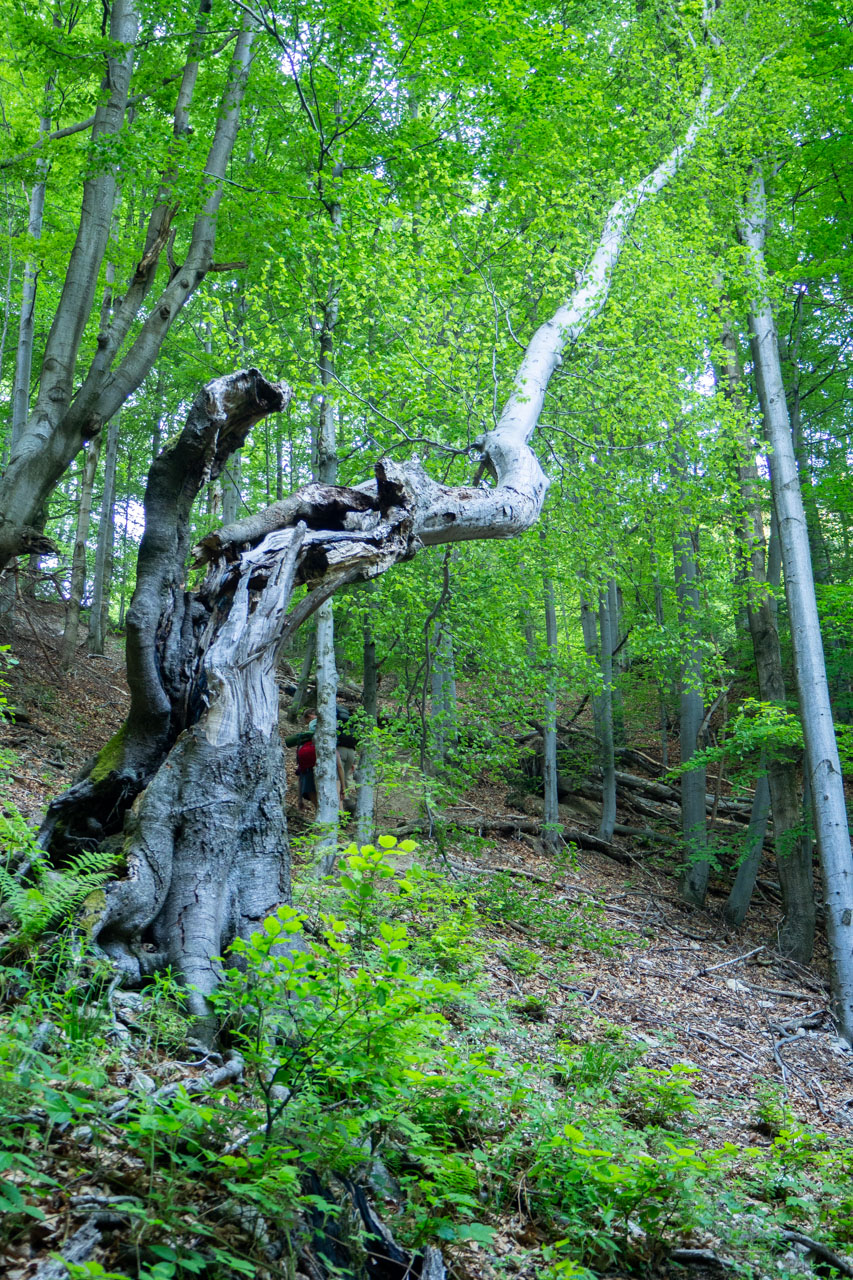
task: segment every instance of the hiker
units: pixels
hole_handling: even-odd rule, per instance
[[[297,747],[297,774],[299,791],[297,806],[300,811],[304,810],[306,800],[314,807],[315,813],[318,805],[315,774],[316,758],[316,750],[313,738],[317,722],[314,710],[308,709],[304,714],[303,719],[305,726],[304,733],[311,736]],[[343,812],[346,783],[345,774],[340,754],[336,749],[336,771],[339,809]]]

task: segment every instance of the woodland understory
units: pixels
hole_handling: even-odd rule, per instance
[[[853,286],[853,23],[841,0],[615,0],[594,2],[297,0],[285,11],[263,0],[0,0],[0,831],[0,1270],[12,1280],[348,1280],[853,1275],[853,874],[847,781],[853,757]]]
[[[192,1275],[325,1276],[328,1259],[360,1275],[358,1258],[378,1254],[369,1275],[446,1274],[457,1277],[807,1275],[830,1259],[842,1275],[853,1241],[849,1160],[853,1061],[834,1033],[822,946],[810,969],[782,959],[775,947],[780,902],[768,850],[757,881],[758,911],[734,934],[721,917],[731,872],[725,864],[712,876],[707,911],[686,908],[675,890],[678,850],[618,833],[607,853],[582,845],[567,846],[556,860],[543,846],[535,756],[522,749],[503,781],[474,781],[446,807],[440,839],[430,838],[416,771],[407,765],[379,801],[381,825],[419,843],[416,852],[389,851],[374,875],[343,863],[365,894],[316,878],[317,854],[309,820],[297,810],[291,751],[285,808],[295,846],[294,897],[309,943],[323,945],[324,913],[341,921],[346,981],[344,1006],[317,985],[327,1042],[304,1079],[286,1041],[257,1056],[238,1028],[218,1053],[199,1049],[181,989],[168,981],[129,991],[81,948],[81,922],[66,933],[50,923],[47,884],[14,931],[4,927],[3,1118],[4,1273],[14,1280],[68,1274],[50,1258],[63,1255],[73,1275]],[[23,815],[36,816],[73,776],[73,760],[124,719],[128,701],[121,645],[109,640],[104,659],[81,659],[68,676],[59,671],[63,610],[31,601],[4,639],[28,658],[8,674],[18,719],[5,725],[2,746],[14,754],[5,793]],[[577,780],[560,817],[594,847],[596,809]],[[294,1092],[282,1125],[266,1135],[269,1062]],[[656,726],[646,723],[627,776],[655,782]],[[404,927],[406,967],[392,976],[376,940]],[[588,709],[573,721],[575,768],[590,769]],[[354,1007],[376,1024],[369,1047],[346,1029]],[[619,826],[638,827],[642,819],[628,787],[620,793]],[[391,1231],[400,1259],[365,1236],[365,1223]],[[363,975],[390,988],[378,1008],[365,994]],[[247,995],[241,979],[228,990],[232,1005]],[[285,666],[279,677],[284,690],[299,672]],[[356,687],[349,682],[340,696],[354,706]],[[438,1247],[419,1273],[425,1243]],[[381,1029],[389,1002],[395,1030]]]

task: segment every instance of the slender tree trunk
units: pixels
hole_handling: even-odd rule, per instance
[[[430,648],[430,682],[432,755],[435,762],[443,766],[446,762],[448,752],[457,742],[457,713],[455,668],[452,636],[438,618],[434,624]]]
[[[775,754],[767,759],[766,766],[774,823],[774,837],[784,913],[778,937],[781,951],[802,964],[810,962],[816,926],[811,857],[804,857],[800,836],[801,819],[797,765],[792,758]],[[758,493],[758,481],[753,442],[744,427],[739,443],[738,478],[742,505],[747,619],[756,667],[760,700],[784,707],[786,699],[783,664],[776,620],[775,596],[768,587],[763,513]],[[731,403],[739,410],[743,384],[737,341],[730,325],[725,324],[721,340],[726,351],[726,392]]]
[[[625,668],[628,652],[627,645],[623,643],[621,593],[615,580],[611,579],[608,585],[608,615],[610,626],[611,656],[611,696],[614,745],[625,746],[624,712],[621,687],[618,677]]]
[[[765,772],[757,780],[743,855],[724,909],[724,918],[731,927],[738,928],[742,925],[749,907],[760,867],[764,841],[770,810],[770,786]]]
[[[592,663],[600,670],[601,656],[599,642],[597,613],[582,593],[580,603],[581,625],[585,651]],[[603,744],[602,711],[602,694],[595,694],[592,699],[594,732],[597,748],[599,766],[602,762]]]
[[[553,854],[561,844],[558,800],[557,717],[558,639],[554,588],[551,576],[547,572],[543,575],[547,662],[544,725],[544,757],[543,762],[544,806],[543,837],[546,845]]]
[[[661,753],[661,761],[664,771],[669,770],[669,716],[664,681],[659,677],[657,681],[658,689]],[[655,561],[654,576],[654,588],[655,616],[658,627],[663,631],[664,623],[663,592],[657,568],[656,559],[653,552],[653,557]]]
[[[168,218],[155,230],[160,203],[155,209],[148,233],[154,236],[99,343],[89,370],[73,396],[76,362],[107,243],[117,189],[114,169],[100,167],[85,184],[79,227],[59,303],[45,349],[39,393],[28,427],[13,451],[0,485],[0,567],[15,555],[33,549],[33,527],[37,514],[78,449],[110,420],[151,369],[173,322],[211,267],[225,172],[233,151],[252,58],[254,31],[247,28],[238,35],[228,83],[223,95],[206,164],[208,197],[194,220],[187,256],[148,311],[137,335],[115,366],[123,343],[155,278],[156,267],[169,235]],[[125,116],[139,16],[136,0],[114,0],[110,14],[111,54],[104,83],[105,97],[96,110],[92,136],[95,147],[120,132]]]
[[[612,842],[616,818],[616,780],[613,714],[613,637],[611,603],[613,596],[609,587],[616,585],[611,582],[606,590],[599,591],[600,665],[603,685],[600,700],[600,741],[602,776],[602,815],[598,830],[599,838]]]
[[[335,658],[333,605],[330,599],[317,610],[317,729],[315,735],[317,762],[315,772],[318,802],[317,822],[321,829],[320,847],[336,851],[338,841],[340,805],[337,768],[337,692],[338,676]],[[319,337],[319,368],[321,388],[320,414],[315,443],[314,478],[327,485],[336,485],[338,468],[334,362],[334,334],[339,318],[339,283],[333,274],[327,286]],[[339,196],[339,186],[342,169],[339,158],[332,171],[333,197],[327,209],[335,235],[342,227],[342,209]],[[323,874],[330,874],[334,864],[334,852],[328,852],[320,866]],[[340,121],[341,109],[336,105],[336,116]],[[323,177],[318,170],[318,182]]]
[[[316,627],[312,626],[308,634],[305,651],[295,693],[289,709],[290,716],[294,719],[298,717],[305,703],[312,670],[316,654]]]
[[[681,535],[675,549],[675,580],[685,655],[681,672],[680,717],[680,757],[682,765],[690,762],[699,746],[698,739],[704,717],[702,686],[702,661],[696,633],[699,605],[696,565],[691,534],[687,531]],[[680,881],[680,892],[685,901],[697,906],[703,906],[711,867],[705,855],[707,844],[706,809],[706,769],[702,767],[685,772],[681,778],[682,826],[686,858]]]
[[[767,291],[764,255],[767,215],[763,181],[756,172],[741,233],[750,254],[756,282],[756,300],[750,315],[750,329],[760,402],[772,452],[771,475],[773,496],[779,527],[799,703],[805,743],[806,768],[812,795],[816,835],[823,873],[826,918],[836,1015],[842,1037],[853,1043],[853,867],[842,777],[832,717],[817,609],[806,522],[792,442],[773,315]]]
[[[108,427],[104,469],[104,482],[90,611],[88,646],[89,652],[94,655],[103,655],[109,620],[110,585],[115,527],[115,487],[120,415],[116,414]]]
[[[378,718],[378,673],[375,642],[371,619],[372,601],[366,613],[363,628],[363,690],[362,703],[365,721],[363,738],[358,760],[359,782],[356,799],[356,835],[359,846],[372,842],[374,835],[377,764],[376,757],[376,744],[373,738]]]
[[[24,266],[15,372],[13,385],[10,451],[14,449],[26,429],[29,415],[29,404],[35,329],[35,309],[38,273],[36,262],[30,256]],[[37,180],[34,184],[29,200],[28,235],[31,242],[41,240],[48,164],[41,156],[36,162]],[[50,131],[51,118],[48,112],[40,118],[40,131],[44,135]],[[51,88],[49,84],[45,100],[50,98]]]
[[[96,437],[89,445],[81,479],[77,524],[73,550],[69,594],[61,651],[61,662],[66,671],[73,665],[77,648],[80,615],[85,594],[87,570],[87,547],[95,480],[100,452],[100,437]]]
[[[337,672],[334,647],[334,623],[332,603],[330,598],[318,608],[316,621],[317,669],[317,725],[314,737],[317,761],[315,770],[318,804],[316,821],[320,830],[319,848],[328,849],[321,863],[321,874],[330,874],[334,867],[337,847],[340,805],[337,769]]]
[[[222,521],[224,525],[232,524],[243,515],[243,505],[241,491],[242,468],[241,461],[241,456],[238,452],[230,460],[222,479]]]

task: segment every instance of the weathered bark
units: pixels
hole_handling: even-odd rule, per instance
[[[89,619],[88,652],[94,655],[103,655],[109,617],[110,585],[115,527],[115,486],[120,414],[117,414],[109,424],[104,463],[104,481]]]
[[[76,530],[72,556],[71,577],[61,651],[61,664],[67,671],[73,663],[78,641],[80,615],[85,594],[87,563],[87,547],[95,480],[100,452],[100,438],[96,438],[89,445],[81,479]]]
[[[684,634],[685,656],[682,666],[680,701],[680,757],[682,765],[690,762],[699,746],[698,739],[704,717],[702,686],[702,664],[696,629],[700,595],[696,583],[696,566],[690,532],[684,532],[675,549],[675,579],[679,610],[679,620]],[[704,903],[711,865],[703,855],[707,845],[706,806],[706,769],[702,767],[684,772],[681,781],[682,825],[686,858],[680,881],[680,892],[685,901],[698,906]]]
[[[756,285],[756,299],[750,314],[750,328],[760,401],[772,451],[771,480],[780,536],[800,710],[804,736],[806,766],[812,795],[817,843],[823,873],[826,922],[836,1016],[842,1037],[853,1043],[853,866],[842,776],[834,730],[812,572],[807,529],[788,416],[773,314],[767,289],[764,247],[768,211],[760,171],[754,177],[741,233],[750,254]]]
[[[40,837],[59,861],[67,850],[123,832],[127,878],[110,887],[94,937],[131,976],[164,962],[192,984],[191,1009],[203,1020],[207,1015],[206,996],[216,982],[215,958],[289,894],[288,852],[277,788],[281,765],[274,661],[281,646],[342,585],[371,579],[426,546],[485,537],[508,538],[530,527],[539,517],[549,483],[528,443],[536,426],[547,386],[567,341],[576,340],[604,304],[610,279],[635,210],[672,177],[701,129],[709,88],[685,139],[658,168],[611,208],[602,237],[574,297],[533,335],[497,425],[478,442],[492,484],[453,488],[430,479],[419,462],[379,461],[373,479],[351,489],[317,482],[258,516],[206,537],[199,559],[212,562],[200,590],[189,594],[183,586],[190,506],[204,480],[216,477],[255,421],[284,407],[287,392],[266,382],[254,370],[215,380],[198,395],[182,434],[152,464],[146,496],[146,529],[139,551],[137,586],[128,616],[127,652],[131,707],[123,728],[69,791],[51,806]],[[310,590],[288,610],[292,587],[303,582]]]
[[[558,791],[557,730],[557,697],[558,651],[557,624],[553,581],[547,572],[543,575],[546,640],[546,688],[544,712],[544,740],[543,773],[544,793],[543,838],[547,847],[554,853],[559,846],[561,838]]]

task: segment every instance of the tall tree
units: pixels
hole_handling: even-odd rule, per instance
[[[762,174],[758,167],[752,178],[746,212],[741,224],[741,235],[749,253],[754,279],[754,300],[749,321],[759,398],[772,452],[771,469],[772,491],[779,529],[798,695],[804,736],[806,764],[813,800],[816,837],[823,872],[827,931],[832,958],[832,976],[836,1014],[843,1037],[853,1039],[853,863],[840,762],[832,717],[812,570],[806,517],[801,495],[764,256],[768,211]]]

